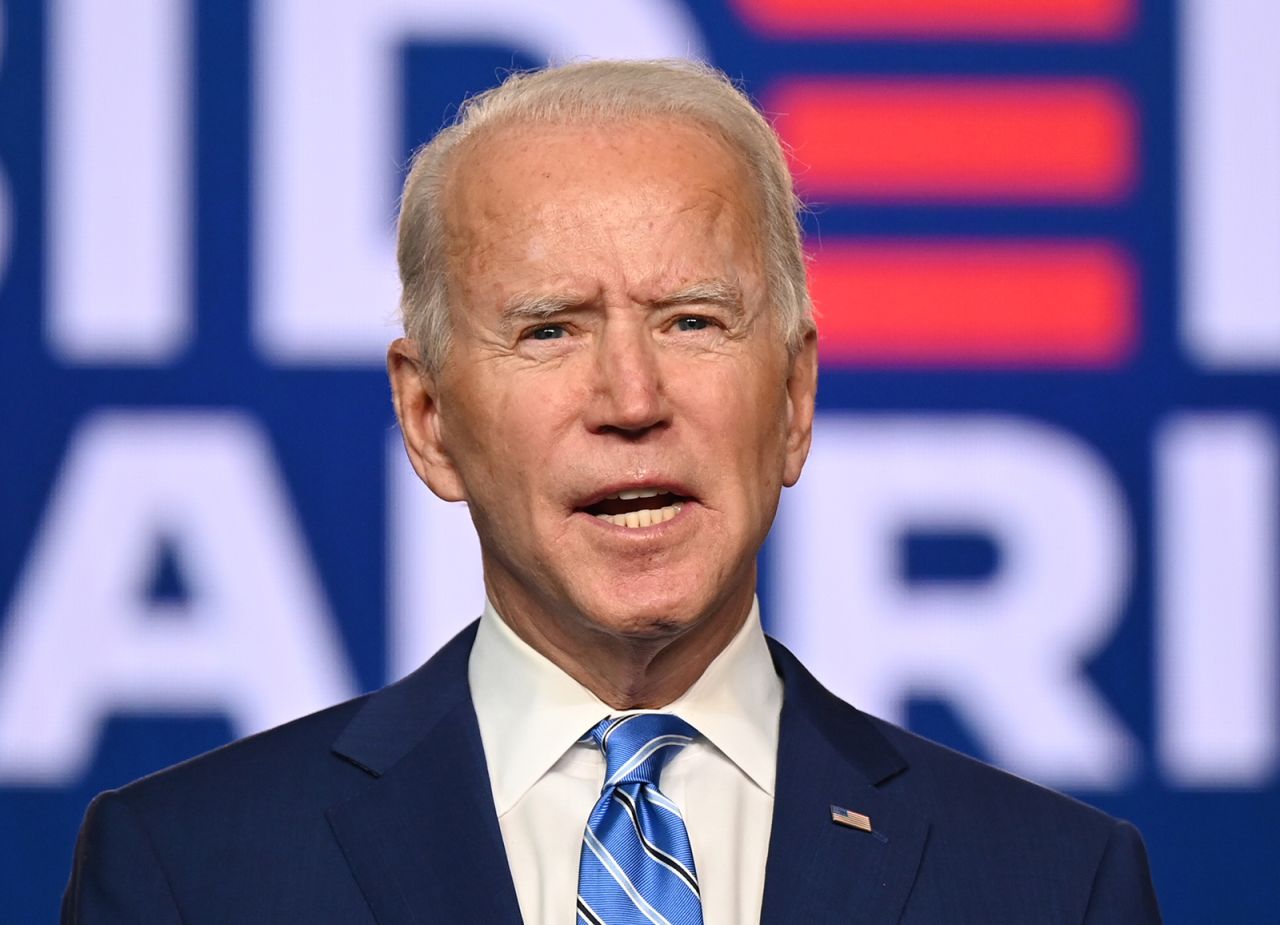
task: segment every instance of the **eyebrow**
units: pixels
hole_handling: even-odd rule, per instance
[[[522,294],[514,297],[506,303],[501,312],[504,322],[509,323],[531,320],[542,320],[574,307],[578,307],[584,304],[584,300],[578,296],[563,294]]]
[[[714,279],[695,282],[655,300],[655,305],[659,307],[669,307],[694,304],[706,304],[715,305],[740,314],[743,310],[743,295],[740,288],[723,280]]]
[[[523,322],[544,320],[565,311],[583,307],[589,300],[573,294],[535,294],[519,294],[508,300],[501,312],[502,321],[505,326],[514,326]],[[743,312],[743,295],[738,287],[725,281],[712,279],[695,282],[658,298],[652,304],[657,308],[674,307],[684,305],[707,304],[716,305],[739,314]]]

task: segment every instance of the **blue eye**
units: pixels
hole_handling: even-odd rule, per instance
[[[708,325],[708,320],[704,318],[696,316],[687,316],[679,319],[676,324],[677,328],[682,331],[697,331],[704,330]]]
[[[558,339],[564,336],[566,332],[563,326],[553,324],[539,327],[532,330],[529,336],[535,340],[547,340]]]

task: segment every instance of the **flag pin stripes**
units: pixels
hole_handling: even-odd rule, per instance
[[[872,832],[872,826],[869,816],[837,806],[830,806],[832,822],[867,832]]]

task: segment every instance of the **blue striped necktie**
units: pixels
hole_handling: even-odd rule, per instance
[[[581,854],[576,923],[588,925],[701,925],[703,918],[698,883],[687,830],[678,808],[657,789],[664,765],[698,734],[689,724],[671,714],[648,713],[603,720],[588,733],[606,755],[606,778],[602,793],[589,818]]]

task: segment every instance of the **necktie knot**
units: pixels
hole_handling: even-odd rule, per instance
[[[657,788],[661,773],[668,761],[697,736],[696,730],[679,717],[664,713],[642,713],[602,720],[588,733],[601,749],[606,759],[606,787],[629,783],[646,783]]]

